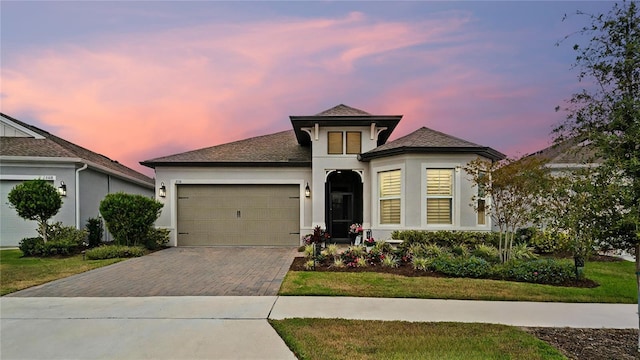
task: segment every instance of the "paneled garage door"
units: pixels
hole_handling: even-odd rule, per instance
[[[177,246],[238,245],[291,246],[299,246],[300,236],[300,191],[298,185],[179,185],[177,189],[178,196],[177,205]]]

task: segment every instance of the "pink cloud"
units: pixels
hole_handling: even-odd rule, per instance
[[[481,103],[500,104],[509,99],[523,99],[537,89],[510,88],[506,79],[492,78],[488,72],[472,67],[462,57],[475,46],[481,51],[491,51],[492,44],[475,45],[469,42],[477,36],[466,30],[471,20],[468,15],[459,13],[413,22],[392,22],[370,19],[364,13],[353,12],[337,18],[291,19],[253,23],[226,23],[183,27],[165,31],[97,37],[89,44],[66,44],[30,50],[2,64],[3,112],[19,117],[20,112],[34,113],[41,122],[60,130],[56,134],[149,174],[149,169],[137,165],[140,160],[204,147],[289,128],[288,115],[312,114],[339,103],[362,97],[362,108],[370,112],[404,114],[405,119],[398,131],[399,136],[420,126],[430,126],[463,137],[469,133],[469,124]],[[392,76],[400,67],[416,71],[416,75]],[[469,139],[487,144],[491,139],[476,138]],[[372,72],[364,72],[363,67],[373,68]]]

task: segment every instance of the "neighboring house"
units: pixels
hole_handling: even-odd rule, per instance
[[[99,202],[109,193],[121,192],[154,196],[154,180],[102,155],[98,154],[60,138],[45,131],[0,113],[0,193],[1,197],[0,232],[0,246],[17,246],[21,238],[37,236],[36,222],[21,219],[8,203],[8,193],[18,184],[24,181],[40,178],[50,181],[61,193],[64,188],[63,204],[59,212],[51,221],[61,221],[64,225],[83,228],[88,218],[99,216]]]
[[[394,141],[386,142],[401,119],[402,115],[375,115],[343,105],[339,105],[313,116],[290,116],[293,130],[285,131],[145,161],[140,163],[155,169],[158,198],[166,204],[156,225],[171,230],[170,245],[239,245],[296,246],[301,243],[301,236],[311,232],[315,226],[326,228],[335,242],[349,242],[348,228],[353,223],[360,223],[378,239],[388,239],[392,231],[404,229],[447,230],[491,230],[490,217],[477,214],[470,205],[475,189],[461,167],[479,156],[493,161],[503,159],[504,155],[494,149],[476,144],[424,127]]]
[[[556,176],[568,172],[588,167],[598,166],[603,161],[595,155],[595,150],[588,141],[578,141],[574,139],[570,139],[553,145],[531,154],[528,156],[539,158],[547,161],[546,165],[550,170],[552,175]]]

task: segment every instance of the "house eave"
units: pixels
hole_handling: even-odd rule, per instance
[[[507,156],[489,147],[398,147],[399,148],[364,153],[359,156],[360,161],[369,161],[373,159],[381,158],[405,154],[431,154],[438,153],[436,154],[451,153],[469,153],[478,155],[496,161],[506,158]]]
[[[139,164],[155,169],[162,166],[178,167],[267,167],[265,168],[293,167],[297,168],[304,167],[311,167],[311,161],[293,161],[271,162],[251,162],[229,161],[216,162],[206,161],[164,161],[160,162],[144,161]]]
[[[308,145],[311,141],[309,134],[302,130],[302,128],[314,127],[317,124],[322,127],[331,126],[343,126],[347,127],[352,126],[370,126],[375,123],[377,128],[387,128],[379,134],[378,145],[384,144],[388,139],[401,119],[403,115],[349,115],[347,116],[290,116],[290,120],[294,130],[297,140],[300,145]]]
[[[156,185],[152,182],[147,182],[112,170],[104,166],[80,158],[72,157],[48,157],[26,156],[0,156],[0,162],[5,163],[40,163],[63,164],[69,164],[69,166],[77,167],[87,163],[88,167],[111,176],[135,183],[152,190]]]

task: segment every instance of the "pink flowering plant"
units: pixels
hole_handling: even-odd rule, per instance
[[[362,225],[357,223],[353,223],[355,224],[351,224],[349,228],[349,234],[356,235],[362,234],[363,230]]]
[[[369,246],[374,246],[375,244],[376,243],[374,238],[372,237],[370,238],[368,238],[364,240],[364,242],[365,246],[371,247]]]

